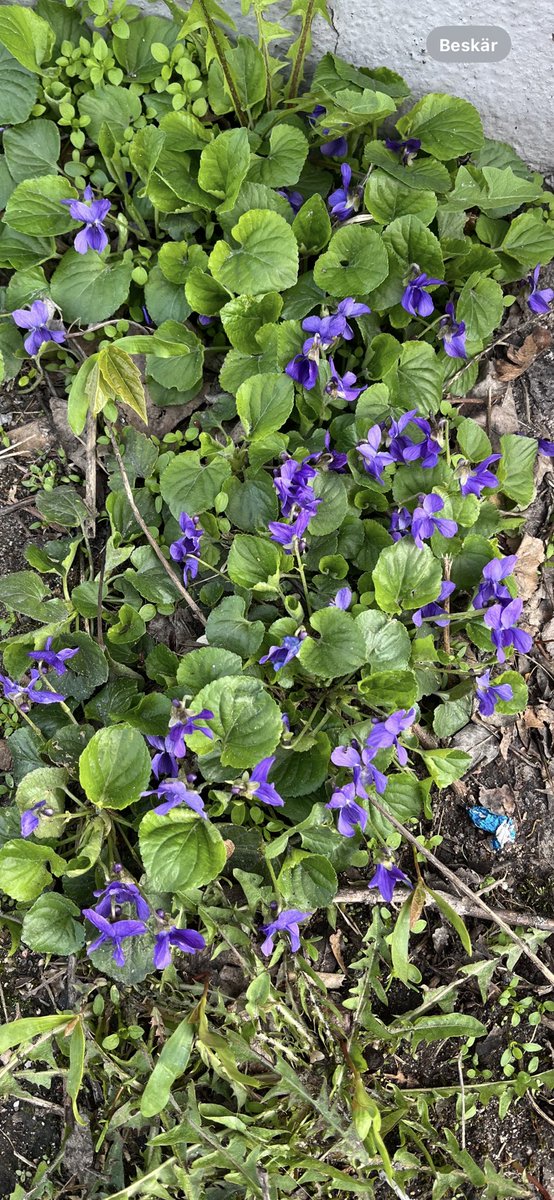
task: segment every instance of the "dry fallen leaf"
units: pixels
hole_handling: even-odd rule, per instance
[[[318,977],[327,989],[332,990],[340,989],[345,980],[345,976],[343,973],[317,972]]]
[[[515,805],[514,794],[509,786],[506,784],[498,788],[487,788],[481,787],[479,790],[479,803],[495,812],[503,812],[507,815],[512,815],[515,810]]]
[[[526,534],[523,538],[517,550],[517,563],[514,572],[518,585],[518,596],[525,601],[529,600],[536,591],[540,583],[539,566],[545,561],[545,548],[542,539]]]
[[[339,931],[330,935],[329,942],[331,950],[335,959],[342,971],[346,974],[347,970],[342,953],[342,932]]]
[[[513,738],[513,729],[510,726],[503,731],[499,745],[499,751],[502,758],[507,761],[511,747]]]
[[[505,381],[517,379],[529,368],[538,356],[550,347],[552,339],[549,330],[543,327],[539,326],[526,337],[521,347],[508,346],[507,351],[507,360],[500,359],[496,361],[495,366],[498,378]]]

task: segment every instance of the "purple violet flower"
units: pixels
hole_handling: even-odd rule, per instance
[[[177,758],[171,748],[171,743],[168,744],[168,738],[152,735],[147,735],[146,739],[150,745],[154,747],[158,752],[152,759],[152,771],[158,780],[162,776],[177,777],[179,768]]]
[[[458,529],[457,523],[450,519],[438,517],[435,514],[444,508],[444,500],[434,492],[420,497],[420,503],[414,511],[411,524],[411,534],[417,547],[423,549],[423,540],[432,536],[436,531],[446,538],[454,537]]]
[[[540,454],[550,457],[554,457],[554,442],[546,439],[538,439],[538,450]]]
[[[319,344],[322,350],[326,351],[338,337],[342,336],[345,326],[345,322],[343,318],[335,313],[321,317],[315,315],[307,317],[302,321],[302,329],[313,335],[304,342],[303,351],[307,354],[313,345],[315,338],[319,338]]]
[[[499,558],[494,558],[485,565],[482,572],[482,580],[473,602],[473,606],[477,609],[483,608],[492,601],[502,601],[511,599],[509,590],[501,581],[511,575],[517,562],[517,555],[510,555]]]
[[[439,443],[432,438],[431,426],[427,420],[418,416],[416,410],[410,410],[398,419],[391,422],[388,433],[389,441],[388,450],[394,462],[408,464],[418,460],[423,468],[430,469],[436,466],[442,449]],[[423,434],[423,438],[416,442],[404,430],[410,425],[414,425]]]
[[[215,321],[215,317],[211,315],[202,314],[198,314],[197,319],[198,323],[201,327],[206,328],[212,325]]]
[[[327,202],[331,212],[338,220],[343,221],[354,215],[360,205],[361,197],[361,190],[359,186],[351,188],[352,170],[348,163],[342,163],[341,170],[342,187],[338,188],[329,195]]]
[[[379,863],[372,878],[368,884],[368,888],[377,887],[383,899],[386,903],[390,903],[393,897],[393,893],[396,885],[401,882],[405,884],[410,888],[413,886],[409,878],[397,867],[390,861]]]
[[[102,889],[94,891],[94,895],[99,901],[94,907],[94,911],[101,916],[107,918],[113,915],[113,906],[120,906],[127,903],[135,906],[137,917],[141,920],[147,920],[150,915],[150,908],[146,901],[141,894],[136,884],[128,883],[116,879],[111,881]]]
[[[400,155],[400,160],[403,166],[410,166],[413,160],[416,156],[421,146],[421,141],[416,138],[409,138],[404,140],[400,140],[387,137],[385,140],[385,147],[390,150]]]
[[[405,766],[408,760],[407,750],[398,740],[400,734],[410,727],[415,719],[416,711],[413,707],[409,710],[401,709],[392,714],[384,721],[374,723],[371,731],[366,739],[365,745],[366,749],[374,754],[381,749],[395,748],[399,764]]]
[[[354,318],[372,313],[370,307],[364,303],[356,301],[353,297],[346,297],[340,301],[333,318],[342,322],[341,336],[346,340],[353,340],[354,332],[348,322],[348,318]]]
[[[156,934],[153,958],[153,964],[156,969],[162,970],[171,964],[171,949],[176,948],[187,954],[195,954],[207,947],[204,937],[196,931],[189,929],[179,929],[174,925],[168,930],[161,931]]]
[[[318,333],[313,338],[304,343],[303,351],[295,356],[285,367],[285,372],[296,382],[308,390],[312,390],[318,381],[320,360],[322,344]]]
[[[307,459],[299,463],[293,458],[287,458],[274,476],[274,486],[279,497],[283,517],[290,516],[295,506],[302,507],[310,498],[315,499],[311,487],[311,481],[317,477],[317,471],[309,464]]]
[[[401,540],[401,538],[410,532],[412,515],[405,506],[392,512],[389,527],[389,531],[394,542]]]
[[[424,272],[417,275],[405,288],[401,301],[402,308],[413,316],[428,317],[434,310],[434,304],[426,289],[434,285],[441,285],[446,282],[441,279],[429,276]]]
[[[276,189],[277,193],[278,194],[288,201],[294,213],[296,214],[304,204],[304,198],[301,193],[295,190],[286,188]]]
[[[497,659],[501,664],[507,659],[504,650],[507,646],[513,645],[516,651],[523,654],[527,653],[532,645],[532,637],[524,631],[517,629],[516,622],[520,619],[523,607],[523,601],[518,598],[511,600],[507,605],[497,604],[490,607],[484,615],[485,623],[491,631],[491,639],[497,650]]]
[[[40,818],[37,814],[46,804],[46,800],[40,800],[30,808],[21,813],[20,820],[20,831],[23,838],[31,836],[38,827],[40,823]],[[40,815],[47,815],[45,813]]]
[[[478,708],[481,715],[485,717],[493,715],[497,701],[509,701],[513,699],[513,688],[508,684],[490,684],[490,670],[486,670],[476,681],[476,696],[478,703]]]
[[[334,765],[349,767],[353,773],[353,781],[356,796],[368,799],[366,787],[375,786],[377,793],[381,795],[385,792],[388,780],[386,776],[374,765],[373,761],[376,751],[368,749],[367,745],[360,751],[358,743],[354,742],[349,747],[339,746],[331,753],[331,760]]]
[[[539,290],[538,285],[540,270],[540,265],[537,265],[528,277],[528,281],[531,288],[527,301],[529,308],[534,312],[542,314],[547,314],[550,310],[550,305],[554,298],[554,289],[549,287]]]
[[[329,363],[331,370],[331,377],[325,388],[325,392],[333,397],[333,399],[341,399],[350,402],[354,402],[365,388],[356,386],[357,376],[352,372],[348,371],[341,377],[336,370],[333,358],[331,356]]]
[[[467,358],[465,340],[466,336],[465,329],[466,329],[465,322],[457,322],[455,318],[454,302],[449,301],[445,306],[445,316],[442,317],[439,323],[439,331],[438,336],[442,338],[444,350],[447,356],[455,358]]]
[[[43,651],[28,652],[28,657],[40,663],[44,663],[49,667],[53,668],[59,676],[65,674],[67,670],[65,663],[79,653],[78,649],[63,649],[57,652],[51,651],[52,637],[47,637]]]
[[[313,914],[293,909],[284,909],[275,920],[261,927],[262,932],[267,935],[261,947],[261,952],[268,957],[273,952],[275,934],[279,932],[285,932],[289,935],[291,950],[295,954],[300,948],[300,939],[299,922],[308,919]]]
[[[289,635],[284,637],[280,646],[271,646],[267,654],[259,660],[260,664],[268,662],[272,665],[275,671],[280,670],[296,657],[300,649],[302,642],[306,636],[305,630],[295,636]]]
[[[274,785],[268,782],[268,776],[275,761],[275,756],[270,756],[261,760],[252,770],[248,781],[240,791],[244,794],[273,807],[279,807],[284,805],[284,801],[277,791]]]
[[[380,425],[376,424],[369,429],[366,440],[356,447],[363,460],[364,469],[382,485],[383,481],[383,470],[394,462],[393,457],[388,451],[380,451],[382,432]]]
[[[185,757],[187,750],[184,738],[197,732],[201,732],[207,737],[213,740],[214,734],[207,726],[198,723],[206,720],[213,719],[214,713],[210,710],[204,709],[196,714],[192,714],[182,705],[174,699],[173,704],[176,711],[170,717],[168,734],[166,736],[166,746],[175,757],[180,758]],[[181,720],[184,714],[185,720]]]
[[[100,936],[87,947],[87,954],[91,955],[106,942],[112,943],[113,951],[113,958],[116,964],[121,967],[125,965],[125,957],[122,942],[128,938],[145,934],[148,928],[142,920],[120,920],[110,923],[107,919],[96,912],[94,908],[82,909],[84,917],[100,931]]]
[[[339,809],[337,825],[338,832],[342,835],[349,838],[355,836],[357,826],[364,832],[368,818],[368,814],[355,800],[356,790],[354,782],[346,784],[334,791],[330,800],[325,807],[332,810]]]
[[[330,444],[330,432],[327,430],[325,434],[324,443],[325,449],[309,455],[304,459],[304,463],[311,462],[318,463],[323,470],[333,471],[339,473],[345,470],[347,466],[348,460],[346,453],[331,449]]]
[[[320,145],[320,151],[323,155],[331,157],[345,157],[348,151],[348,143],[346,137],[342,136],[338,136],[328,142]],[[313,127],[318,118],[325,115],[326,111],[324,106],[317,104],[308,118],[309,123]],[[328,128],[323,128],[322,132],[325,136],[330,132]]]
[[[198,573],[199,565],[197,557],[200,551],[200,544],[203,531],[201,527],[197,516],[191,517],[185,512],[181,512],[178,522],[184,536],[170,544],[170,555],[173,560],[183,565],[183,579],[186,586],[190,579],[195,579]]]
[[[28,711],[28,705],[23,706],[22,701],[24,701],[28,694],[28,688],[12,680],[7,676],[0,673],[0,684],[3,690],[4,696],[7,699],[13,704],[22,708],[22,711]]]
[[[300,551],[304,549],[303,536],[310,521],[315,514],[318,505],[322,501],[315,498],[302,510],[298,514],[290,525],[283,522],[268,522],[268,529],[272,540],[281,545],[287,554],[292,554],[297,545]]]
[[[156,814],[165,815],[179,805],[184,804],[202,818],[207,820],[207,815],[204,808],[204,802],[199,793],[188,788],[185,783],[177,779],[169,779],[160,783],[154,793],[160,798],[165,797],[164,801],[153,809]]]
[[[449,616],[445,613],[442,607],[443,602],[455,591],[455,584],[449,581],[443,581],[439,595],[436,601],[430,602],[414,612],[412,618],[413,622],[416,627],[420,627],[423,621],[432,618],[439,627],[444,627],[448,625],[450,620]]]
[[[36,356],[41,346],[50,341],[61,345],[65,340],[65,332],[64,328],[52,329],[51,324],[55,310],[53,305],[48,301],[36,300],[31,305],[29,310],[21,309],[12,310],[11,316],[16,325],[20,328],[30,330],[29,334],[24,340],[24,347],[29,356]]]
[[[472,494],[480,498],[481,493],[484,488],[496,488],[499,482],[496,476],[488,468],[490,464],[502,458],[501,454],[492,454],[486,458],[469,472],[463,471],[460,477],[460,490],[462,495],[467,495]]]
[[[108,244],[108,238],[104,228],[103,223],[111,207],[110,201],[106,199],[93,200],[93,189],[89,185],[85,189],[83,195],[84,201],[68,199],[59,202],[68,207],[70,215],[74,220],[84,223],[85,228],[78,232],[74,240],[74,248],[80,254],[86,254],[89,249],[101,253]]]
[[[334,598],[330,601],[328,606],[337,608],[343,611],[348,610],[352,600],[352,591],[347,585],[338,590]]]

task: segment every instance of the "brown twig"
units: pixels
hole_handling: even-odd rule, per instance
[[[554,974],[511,928],[499,911],[493,910],[444,864],[430,851],[388,810],[378,801],[372,798],[371,802],[375,808],[403,837],[411,845],[445,877],[459,893],[476,905],[480,912],[484,914],[498,926],[533,964],[538,971],[548,980],[550,984],[554,985]]]
[[[185,601],[203,627],[207,624],[206,619],[193,598],[175,574],[162,552],[157,542],[150,532],[136,504],[130,483],[116,439],[111,428],[106,426],[121,476],[126,496],[134,516],[148,542],[162,565],[166,573]]]
[[[490,913],[503,919],[507,925],[532,928],[554,935],[554,919],[542,917],[528,911],[520,912],[513,910],[491,908]],[[458,915],[464,917],[471,916],[481,919],[493,920],[493,917],[484,912],[476,901],[471,902],[439,889],[433,889],[438,898],[445,901]],[[358,888],[343,888],[337,894],[334,902],[346,904],[381,904],[382,899],[378,891]],[[401,904],[413,893],[407,888],[396,887],[395,897]],[[425,898],[425,907],[437,907],[437,901],[428,893]]]

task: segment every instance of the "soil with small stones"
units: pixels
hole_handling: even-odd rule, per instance
[[[487,902],[499,908],[521,908],[548,917],[554,916],[554,781],[550,772],[554,718],[554,590],[548,561],[539,568],[538,584],[525,605],[535,646],[519,664],[530,690],[528,713],[514,718],[494,718],[484,726],[473,720],[453,741],[474,755],[474,768],[465,776],[462,789],[436,794],[430,832],[442,837],[435,854],[476,891],[488,882]],[[379,1075],[406,1088],[460,1087],[460,1068],[466,1091],[486,1078],[503,1079],[501,1057],[510,1041],[541,1043],[539,1071],[554,1066],[554,1020],[545,1019],[539,1027],[511,1025],[512,1008],[499,1006],[498,997],[513,977],[514,970],[496,972],[487,1005],[483,1006],[476,984],[469,979],[456,994],[455,1008],[478,1016],[488,1026],[489,1036],[476,1044],[476,1077],[466,1075],[472,1060],[458,1061],[458,1041],[422,1044],[414,1054],[368,1052],[369,1078]],[[496,1098],[462,1123],[452,1100],[444,1100],[431,1113],[438,1136],[443,1128],[455,1128],[458,1139],[481,1165],[488,1156],[496,1168],[517,1182],[525,1170],[541,1187],[528,1183],[530,1196],[554,1197],[554,1103],[545,1089],[514,1104],[500,1121]],[[58,1153],[64,1128],[64,1095],[58,1082],[49,1089],[26,1086],[29,1100],[11,1096],[0,1100],[0,1197],[8,1197],[18,1182],[26,1189],[38,1162],[50,1162]],[[487,424],[493,443],[506,430],[554,439],[554,353],[546,347],[520,376],[496,391],[487,409],[487,388],[461,411]],[[67,1004],[65,959],[49,963],[25,950],[8,958],[9,937],[0,935],[3,1019],[54,1011]],[[0,458],[0,559],[4,573],[26,568],[24,547],[38,536],[28,526],[39,517],[22,482],[35,455],[22,453],[15,458]],[[453,930],[436,911],[426,910],[427,931],[415,940],[412,958],[429,988],[451,982],[458,968],[468,961]],[[537,498],[526,514],[525,532],[547,545],[554,533],[554,472],[549,460],[543,460]],[[472,826],[466,811],[471,804],[483,804],[513,817],[517,826],[517,840],[499,855],[491,849],[489,837]],[[45,416],[46,398],[23,397],[9,389],[0,398],[0,425],[13,429]],[[371,910],[354,904],[346,909],[348,924],[341,924],[345,965],[356,959]],[[554,999],[533,966],[522,957],[514,968],[521,980],[516,998]],[[231,999],[244,991],[244,980],[232,954],[219,957],[214,980]],[[419,993],[395,983],[383,1019],[417,1006]],[[467,918],[477,958],[489,958],[489,924]],[[84,1151],[69,1141],[60,1179],[79,1177],[75,1167]],[[423,1176],[407,1185],[409,1200],[430,1200],[433,1179]],[[506,325],[514,348],[524,344],[525,332],[517,332],[521,316],[514,305]],[[336,973],[340,968],[324,935],[318,970]],[[458,1193],[467,1200],[481,1200],[481,1194],[467,1180]],[[376,1200],[391,1200],[389,1184],[376,1182]],[[541,945],[539,953],[552,964],[551,941]],[[521,533],[505,543],[508,552],[517,548]],[[400,864],[409,871],[412,855],[406,850]],[[56,432],[52,426],[51,453],[56,451]],[[440,887],[443,881],[431,873],[428,880]],[[339,991],[330,993],[339,1006],[343,994]],[[500,347],[495,356],[505,359],[506,347]],[[79,1179],[75,1194],[86,1196]],[[351,883],[360,875],[349,871]]]

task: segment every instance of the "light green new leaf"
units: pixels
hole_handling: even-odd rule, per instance
[[[3,144],[7,164],[11,175],[16,183],[28,178],[51,175],[55,172],[60,151],[60,137],[56,125],[48,120],[37,119],[4,131]]]
[[[296,215],[292,224],[292,228],[298,243],[299,249],[302,254],[314,254],[324,249],[327,245],[331,236],[332,227],[328,210],[323,199],[318,193],[314,193],[302,206]]]
[[[302,131],[290,125],[281,123],[272,129],[269,140],[269,151],[266,157],[256,156],[253,160],[248,176],[250,181],[276,188],[292,186],[298,182],[308,153],[308,142]]]
[[[209,462],[203,462],[198,451],[187,451],[174,457],[163,471],[160,480],[161,493],[173,516],[177,519],[183,511],[193,514],[200,514],[212,508],[215,498],[222,490],[225,482],[231,474],[231,467],[228,461],[220,457],[213,459]]]
[[[250,163],[250,149],[247,131],[243,128],[224,130],[201,151],[198,181],[203,190],[215,196],[222,202],[217,211],[226,211],[232,208],[235,203],[243,181],[246,177]]]
[[[51,297],[60,307],[66,322],[80,321],[84,324],[102,321],[112,316],[127,298],[133,269],[132,256],[115,263],[109,257],[105,258],[90,250],[84,255],[78,254],[73,248],[64,254],[51,279]]]
[[[298,659],[305,670],[318,677],[327,680],[351,673],[361,666],[365,660],[365,646],[363,637],[353,617],[348,613],[336,608],[329,607],[318,610],[310,619],[310,625],[320,636],[318,640],[308,636],[301,644]]]
[[[240,587],[253,588],[260,583],[266,584],[279,575],[280,553],[276,544],[266,538],[240,533],[235,536],[232,544],[227,563],[228,574],[233,583]]]
[[[210,741],[204,734],[196,733],[187,738],[187,744],[193,753],[201,755],[215,749],[219,751],[223,765],[244,769],[254,766],[263,758],[273,753],[280,739],[283,727],[279,707],[266,690],[260,680],[243,675],[219,678],[203,689],[195,698],[199,709],[206,708],[214,712],[214,717],[205,721],[215,734],[216,742]]]
[[[373,575],[376,602],[383,611],[389,613],[400,613],[408,609],[416,609],[438,598],[442,582],[442,574],[441,563],[434,556],[430,548],[424,544],[422,549],[418,548],[412,540],[405,538],[381,551]]]
[[[79,228],[71,216],[67,206],[61,204],[61,199],[77,199],[77,193],[71,184],[61,176],[50,174],[32,178],[27,178],[17,185],[9,198],[4,216],[4,223],[18,232],[40,237],[53,235],[57,236]],[[80,256],[75,253],[75,257],[87,260],[92,252],[86,255]]]
[[[39,72],[45,63],[50,59],[55,41],[55,35],[48,22],[31,9],[19,5],[3,5],[0,9],[0,41],[19,63],[31,72]]]
[[[214,825],[182,808],[175,808],[163,816],[151,811],[146,814],[139,826],[139,842],[141,856],[150,885],[155,891],[172,893],[184,889],[201,887],[219,875],[225,864],[227,856],[223,839]]]
[[[271,291],[282,291],[295,285],[298,275],[298,248],[293,232],[286,220],[277,213],[269,210],[252,210],[242,215],[232,231],[232,237],[236,245],[232,246],[225,242],[217,242],[210,257],[210,269],[216,280],[229,290],[236,293],[243,292],[254,295]]]
[[[317,259],[314,268],[314,280],[317,285],[334,297],[343,298],[352,295],[363,296],[370,292],[383,282],[388,272],[388,257],[381,238],[376,231],[361,225],[354,225],[338,229],[332,237],[327,251]]]
[[[22,902],[32,901],[42,894],[52,881],[52,876],[46,864],[48,863],[52,872],[58,875],[62,874],[66,862],[49,847],[21,839],[15,839],[6,842],[0,850],[0,868],[1,890],[12,899]]]
[[[151,771],[150,756],[143,737],[139,732],[128,725],[117,725],[98,730],[91,739],[79,759],[79,781],[88,799],[100,807],[122,809],[139,799],[142,792],[148,787]]]
[[[36,900],[32,907],[24,916],[22,932],[22,941],[34,951],[38,953],[64,956],[74,954],[84,945],[85,938],[84,929],[80,921],[80,909],[67,897],[54,893],[45,893]]]
[[[194,1026],[185,1017],[165,1043],[155,1064],[141,1097],[140,1108],[142,1116],[147,1118],[157,1115],[165,1108],[169,1100],[172,1086],[185,1070],[189,1061],[195,1034]]]
[[[500,438],[500,448],[503,456],[497,465],[497,476],[501,485],[502,492],[517,504],[521,508],[526,507],[532,500],[534,493],[534,466],[537,454],[537,443],[535,439],[516,434],[506,434]]]
[[[514,258],[525,269],[530,269],[538,263],[543,265],[548,263],[554,255],[554,229],[551,223],[546,222],[540,209],[518,215],[511,223],[506,233],[502,243],[501,249]]]
[[[221,307],[221,299],[218,305],[219,315],[227,336],[232,346],[244,354],[259,355],[260,347],[255,335],[264,325],[275,323],[282,312],[283,302],[281,296],[276,292],[270,292],[264,295],[256,296],[241,295],[230,300]],[[209,275],[199,272],[206,283],[211,284],[220,294],[223,290]],[[200,311],[209,315],[209,309],[205,308],[201,309],[195,305],[196,311]],[[227,295],[223,293],[223,300]]]
[[[484,138],[481,120],[475,107],[466,100],[440,93],[431,93],[426,95],[406,114],[397,121],[398,130],[402,138],[415,137],[421,141],[422,149],[440,160],[447,161],[478,150],[484,144]]]
[[[500,323],[504,314],[503,293],[501,287],[495,280],[481,276],[476,272],[469,277],[461,291],[456,307],[456,319],[465,322],[467,336],[470,341],[477,341],[488,340],[492,332]]]
[[[148,423],[145,394],[140,373],[136,365],[127,353],[114,345],[108,345],[100,351],[98,362],[98,368],[101,374],[117,398],[137,413],[144,423]]]
[[[278,430],[284,425],[292,411],[294,403],[294,387],[292,379],[284,373],[268,373],[249,377],[238,389],[236,399],[237,411],[247,436],[253,440],[264,438]]]
[[[38,89],[38,80],[35,74],[29,71],[19,63],[6,47],[0,44],[0,123],[9,126],[19,125],[27,120],[36,101]]]

